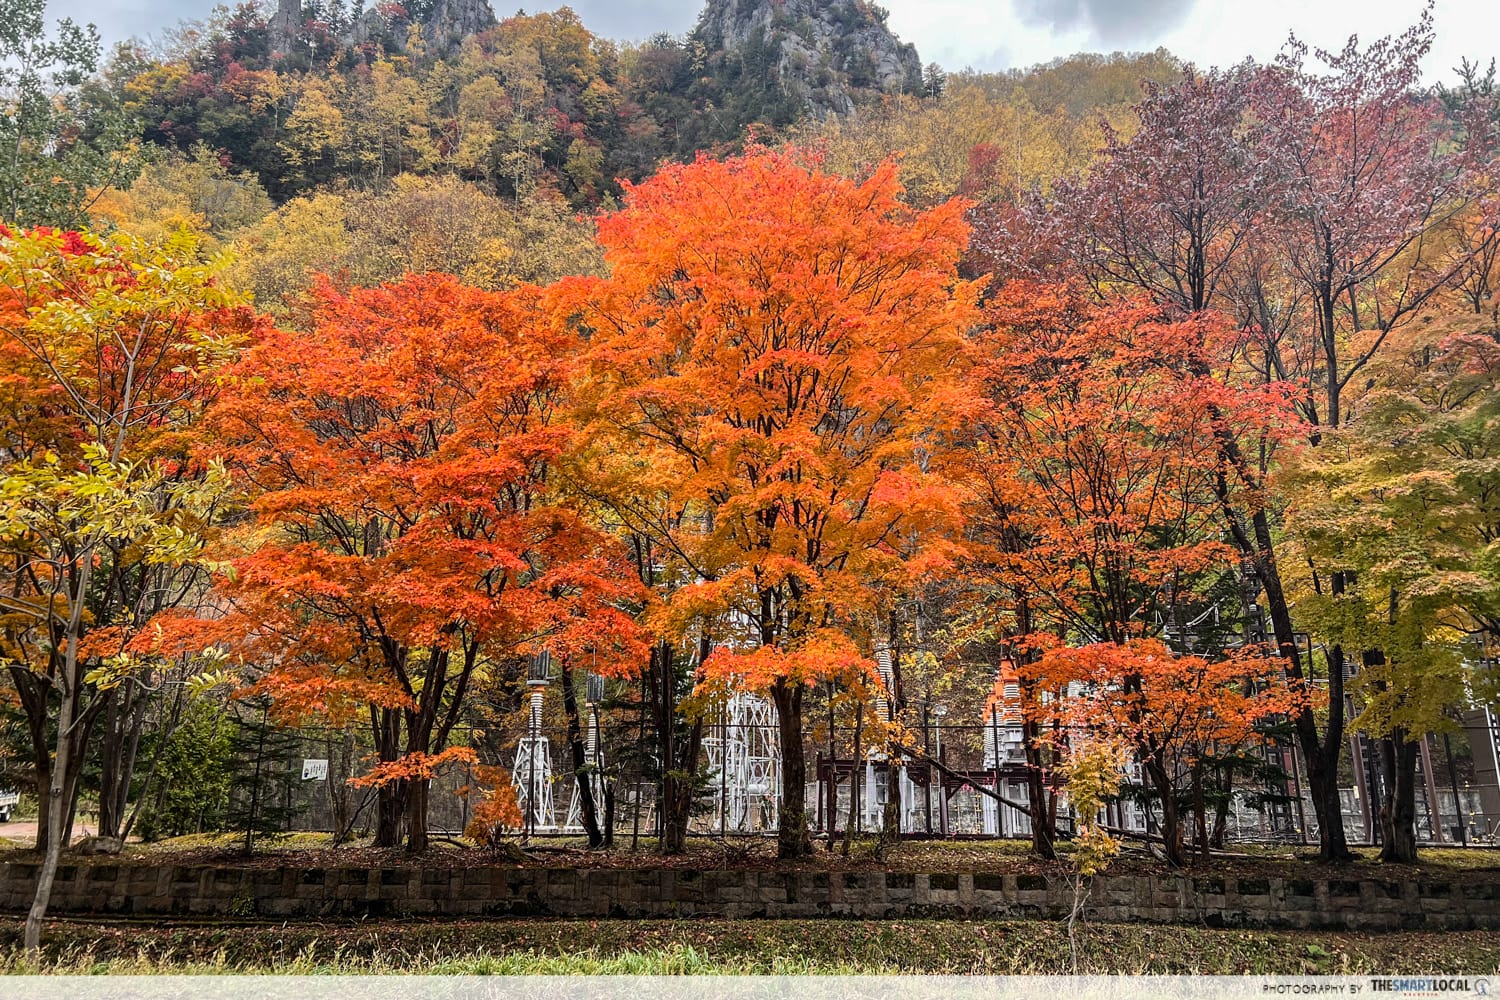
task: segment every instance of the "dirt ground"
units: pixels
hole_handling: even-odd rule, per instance
[[[0,837],[18,840],[25,840],[34,838],[37,826],[36,821],[13,821],[0,824]]]
[[[37,821],[33,820],[0,823],[0,838],[5,838],[17,841],[34,842],[37,828]],[[78,824],[74,832],[73,838],[75,842],[91,835],[93,831],[84,824]]]
[[[332,848],[327,834],[300,834],[262,840],[253,855],[244,855],[240,834],[196,835],[147,844],[131,843],[117,856],[70,856],[70,863],[200,866],[241,868],[399,868],[450,869],[503,867],[626,868],[832,872],[886,871],[928,873],[1069,874],[1066,857],[1048,863],[1030,854],[1028,841],[904,841],[880,851],[873,841],[855,841],[848,857],[821,844],[814,856],[794,861],[778,861],[773,840],[746,837],[723,842],[693,837],[682,857],[661,857],[653,852],[651,842],[642,840],[639,853],[628,849],[629,838],[613,851],[589,851],[582,840],[555,839],[524,844],[524,853],[498,854],[446,839],[418,858],[399,850],[377,849],[362,841]],[[1192,857],[1186,874],[1204,876],[1330,878],[1425,879],[1500,884],[1500,850],[1489,848],[1423,848],[1418,867],[1378,864],[1373,850],[1363,848],[1359,865],[1333,870],[1316,863],[1308,848],[1241,845],[1205,860]],[[1136,848],[1129,847],[1109,866],[1112,874],[1168,874],[1165,864]],[[25,851],[35,839],[34,822],[0,826],[0,861],[7,851]]]

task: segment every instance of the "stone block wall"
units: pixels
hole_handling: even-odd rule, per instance
[[[280,868],[118,864],[64,864],[59,870],[50,911],[55,915],[106,915],[289,919],[389,917],[776,918],[844,917],[866,919],[937,917],[1061,919],[1070,911],[1074,892],[1071,879],[1029,874],[917,874],[877,872],[764,872],[725,870],[519,868]],[[1116,874],[1095,879],[1087,908],[1090,920],[1262,928],[1500,930],[1500,884],[1477,881],[1264,878]],[[12,861],[0,864],[0,913],[23,915],[32,900],[38,864]]]

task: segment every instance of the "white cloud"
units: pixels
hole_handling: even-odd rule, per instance
[[[1057,31],[1083,29],[1104,47],[1137,46],[1161,35],[1167,29],[1191,17],[1195,3],[1182,0],[1011,0],[1021,22]]]
[[[891,12],[890,25],[905,40],[915,43],[925,62],[936,62],[950,69],[1025,66],[1090,49],[1152,49],[1162,45],[1198,65],[1228,65],[1250,55],[1263,60],[1274,56],[1291,31],[1313,45],[1340,47],[1352,31],[1367,39],[1401,32],[1418,18],[1422,0],[1182,0],[1169,4],[1160,0],[882,0]],[[181,19],[207,16],[212,0],[53,0],[48,15],[98,23],[107,44],[131,35],[157,33]],[[1426,65],[1429,76],[1442,77],[1465,56],[1486,62],[1500,51],[1500,5],[1491,0],[1437,0],[1437,44]],[[615,39],[643,39],[660,31],[679,35],[691,29],[702,6],[692,0],[570,0],[589,29]],[[502,18],[522,7],[528,10],[556,9],[563,0],[501,0],[495,9]]]
[[[1138,31],[1130,22],[1111,21],[1102,26],[1088,14],[1109,4],[1110,0],[887,0],[893,30],[917,46],[925,61],[936,61],[950,68],[996,69],[1035,64],[1084,50],[1123,47],[1145,51],[1161,46],[1198,65],[1230,65],[1250,55],[1262,60],[1272,59],[1292,31],[1312,45],[1339,49],[1352,32],[1367,40],[1400,33],[1419,19],[1422,0],[1366,0],[1317,3],[1306,0],[1199,0],[1179,6],[1189,12],[1175,22],[1161,20],[1159,6],[1133,0],[1127,5],[1144,10],[1151,29]],[[1465,56],[1486,62],[1500,51],[1500,7],[1491,0],[1438,0],[1435,9],[1437,42],[1425,65],[1429,77],[1442,78]],[[1023,16],[1021,10],[1034,12],[1043,7],[1055,14],[1077,12],[1071,17],[1056,16],[1057,28]]]

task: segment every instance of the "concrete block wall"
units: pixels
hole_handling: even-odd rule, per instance
[[[1071,910],[1074,888],[1070,878],[1031,874],[839,872],[761,872],[736,870],[519,868],[512,866],[449,868],[283,868],[87,863],[60,867],[50,909],[54,915],[315,919],[330,917],[495,917],[672,918],[683,917],[798,918],[843,917],[866,919],[933,917],[1061,919]],[[1086,912],[1091,920],[1263,928],[1500,930],[1500,884],[1475,881],[1144,875],[1111,875],[1094,879]],[[29,860],[0,863],[0,913],[19,915],[29,909],[39,865]]]

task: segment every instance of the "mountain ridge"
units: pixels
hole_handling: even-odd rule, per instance
[[[708,0],[690,39],[701,44],[725,75],[734,77],[737,61],[742,73],[762,69],[783,92],[801,105],[799,110],[819,118],[855,115],[860,96],[920,91],[923,66],[913,45],[901,42],[888,28],[886,11],[867,0]]]

